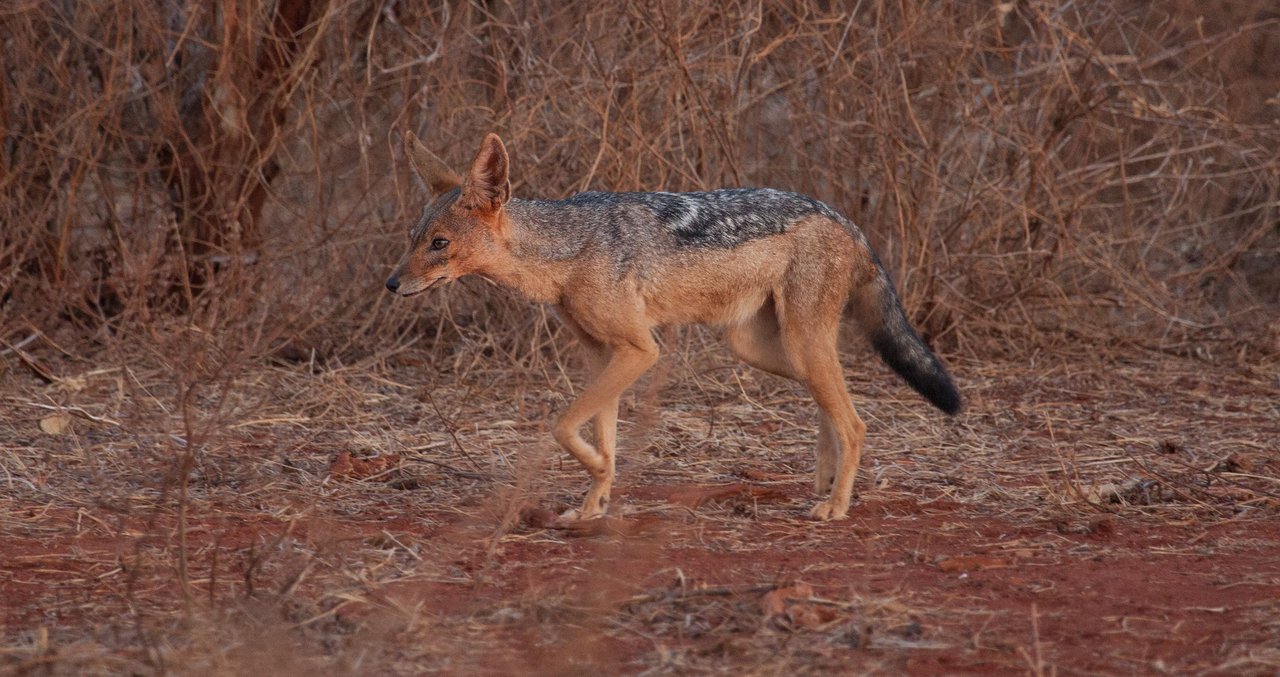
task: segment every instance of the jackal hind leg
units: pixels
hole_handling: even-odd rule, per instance
[[[818,468],[818,485],[830,482],[831,494],[812,509],[811,516],[820,520],[840,520],[847,516],[865,435],[865,425],[854,408],[845,385],[842,368],[837,351],[839,313],[810,312],[806,318],[788,317],[784,319],[782,340],[793,360],[799,365],[805,384],[816,401],[827,424],[828,435],[833,438],[838,452],[829,457],[830,465]],[[832,479],[826,480],[826,473],[833,475]]]
[[[771,299],[752,317],[745,322],[730,327],[726,332],[726,337],[733,352],[747,364],[767,372],[804,383],[805,379],[798,367],[790,358],[783,342],[775,304]],[[814,492],[823,496],[831,490],[840,456],[839,438],[833,428],[830,417],[820,410],[817,443],[815,449],[815,465]]]
[[[820,409],[818,415],[819,420],[818,439],[815,451],[816,461],[814,485],[814,493],[821,497],[831,491],[833,486],[841,456],[839,437],[835,430],[830,418],[825,412]]]

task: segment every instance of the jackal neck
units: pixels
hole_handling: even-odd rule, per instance
[[[584,240],[580,229],[576,230],[544,202],[513,199],[507,203],[501,216],[505,246],[500,248],[501,253],[483,273],[485,277],[534,301],[548,303],[558,303],[564,293],[571,272],[570,259],[582,251]]]

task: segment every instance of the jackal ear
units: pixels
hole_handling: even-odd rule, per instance
[[[427,188],[433,198],[462,184],[462,179],[456,174],[439,158],[428,149],[413,132],[409,131],[405,136],[405,145],[406,153],[415,172]]]
[[[511,190],[508,176],[509,158],[503,143],[496,134],[490,133],[485,138],[463,185],[463,199],[465,204],[477,209],[496,210],[509,201]]]

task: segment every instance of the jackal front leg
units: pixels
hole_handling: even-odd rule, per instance
[[[616,471],[616,433],[617,419],[620,402],[619,398],[614,398],[599,411],[594,418],[594,443],[603,465],[603,471],[598,474],[593,472],[593,482],[584,501],[583,508],[578,513],[579,518],[587,519],[607,513],[611,496],[611,490]],[[597,512],[592,508],[599,508]]]
[[[619,396],[657,360],[657,346],[651,340],[646,348],[638,348],[630,344],[614,348],[608,362],[596,378],[572,404],[556,425],[553,431],[557,442],[585,466],[592,478],[592,485],[579,511],[564,514],[564,519],[590,519],[602,516],[607,508],[614,476],[615,463],[616,425]],[[579,428],[591,418],[595,418],[595,446],[586,442],[579,433]]]

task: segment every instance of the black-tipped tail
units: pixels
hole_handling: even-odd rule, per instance
[[[875,332],[870,337],[871,343],[882,359],[914,389],[940,410],[950,415],[958,413],[963,408],[963,402],[953,382],[942,365],[908,325],[909,339],[915,341],[915,345],[904,345],[901,334],[886,332]]]
[[[926,345],[909,323],[891,282],[881,268],[874,282],[861,289],[857,295],[859,320],[863,323],[869,340],[882,359],[914,389],[940,410],[950,415],[958,413],[963,407],[962,399],[950,377],[938,358]]]

